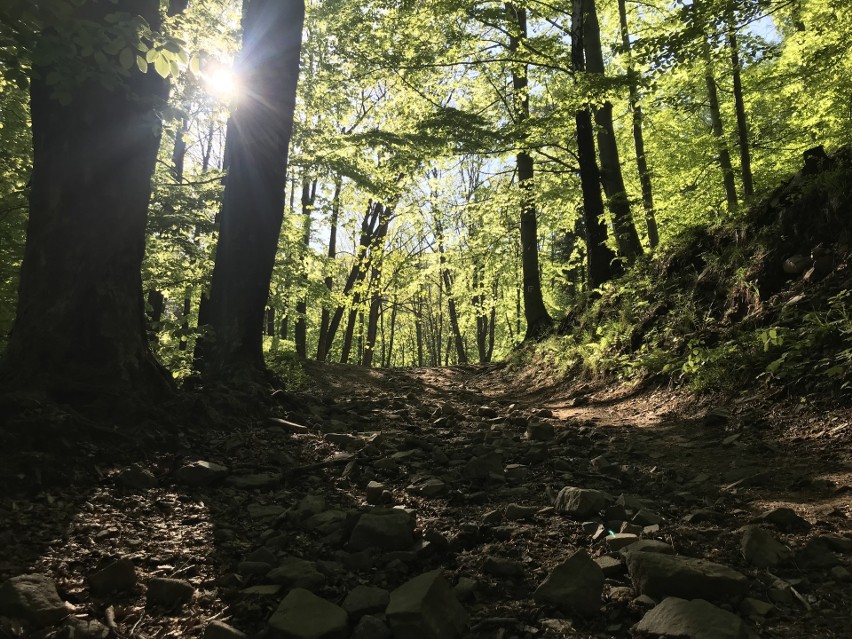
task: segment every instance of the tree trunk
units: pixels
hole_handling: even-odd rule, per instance
[[[276,327],[275,320],[275,309],[271,307],[266,309],[266,335],[270,337],[275,337],[276,333],[275,328]]]
[[[594,119],[597,126],[597,148],[600,161],[600,177],[612,216],[616,242],[619,253],[630,265],[643,251],[632,217],[629,200],[624,183],[612,118],[613,105],[607,99],[602,105],[594,109]],[[583,29],[586,69],[588,73],[605,76],[605,68],[600,37],[600,29],[595,6],[595,0],[584,0],[584,16]]]
[[[303,232],[300,262],[300,278],[307,289],[308,282],[306,258],[310,245],[311,221],[311,214],[316,200],[317,180],[311,181],[304,177],[302,184],[301,202],[303,219]],[[296,351],[301,358],[307,358],[307,327],[306,323],[307,305],[306,297],[307,291],[298,300],[296,307],[295,339]]]
[[[185,352],[188,348],[189,324],[189,318],[191,311],[191,296],[188,292],[184,298],[183,302],[181,328],[181,334],[179,344],[179,352]]]
[[[733,170],[729,150],[725,140],[716,83],[714,75],[709,45],[705,40],[703,44],[705,63],[705,80],[707,91],[709,107],[711,118],[712,132],[716,142],[718,162],[723,176],[723,184],[729,211],[736,211],[738,207],[738,201]]]
[[[728,40],[730,51],[733,79],[733,91],[737,124],[737,132],[738,136],[744,197],[748,198],[754,195],[753,181],[747,120],[745,109],[741,77],[741,67],[738,48],[737,28],[732,15],[728,22]]]
[[[336,256],[336,245],[337,229],[340,207],[340,198],[342,187],[342,177],[338,175],[335,179],[335,185],[330,220],[329,224],[330,228],[327,256],[332,264]],[[316,359],[324,362],[329,346],[328,338],[330,318],[330,309],[326,303],[322,308]],[[330,274],[326,276],[324,283],[328,291],[331,292],[333,288],[333,276]]]
[[[654,207],[652,184],[645,151],[643,128],[643,112],[640,104],[637,77],[632,60],[626,9],[626,0],[618,0],[622,46],[627,56],[628,62],[627,72],[630,108],[632,115],[632,126],[637,166],[642,194],[642,199],[648,236],[649,245],[654,248],[659,244],[659,234]]]
[[[390,367],[392,363],[393,350],[394,346],[397,312],[397,302],[395,297],[392,301],[388,343],[386,359],[384,363],[384,367]],[[404,365],[404,350],[403,352],[402,360]],[[403,343],[403,350],[404,348],[404,341]]]
[[[600,189],[600,180],[595,155],[594,133],[591,115],[589,109],[582,109],[576,112],[577,143],[583,201],[583,212],[588,260],[589,280],[591,287],[597,287],[612,278],[612,262],[615,256],[611,249],[607,246],[607,231],[603,218],[604,209]],[[574,70],[582,72],[585,68],[583,37],[584,30],[583,25],[583,0],[574,0],[572,27],[572,61]]]
[[[518,181],[521,192],[520,230],[522,257],[524,313],[527,325],[525,340],[538,338],[551,327],[552,321],[543,302],[539,270],[536,207],[533,189],[534,167],[533,159],[526,150],[520,150],[516,156]],[[521,124],[530,118],[528,90],[527,64],[515,61],[512,65],[513,113],[516,124]],[[512,56],[516,56],[522,42],[527,36],[527,24],[526,9],[510,2],[506,4],[510,36],[508,50]]]
[[[211,290],[209,320],[213,333],[204,348],[199,366],[204,376],[210,378],[229,378],[254,377],[265,371],[262,348],[262,326],[283,214],[289,141],[292,132],[304,10],[304,0],[253,0],[246,9],[242,50],[237,63],[245,90],[231,118],[227,133],[228,171],[223,199],[220,230]]]
[[[105,394],[157,397],[170,393],[171,379],[154,357],[146,340],[144,304],[140,270],[143,257],[150,184],[160,140],[159,110],[167,97],[167,83],[153,71],[143,75],[133,66],[124,77],[117,73],[102,84],[106,72],[99,69],[92,57],[78,58],[70,70],[70,61],[58,59],[58,51],[67,51],[75,29],[47,30],[38,35],[30,85],[33,161],[26,246],[20,276],[17,312],[3,367],[4,386],[48,391],[72,401]],[[156,0],[118,1],[114,3],[92,1],[72,10],[74,18],[102,25],[105,16],[120,11],[141,16],[156,32],[160,27],[159,4]],[[67,87],[67,102],[53,97],[58,86]],[[60,85],[48,85],[49,78],[60,76]],[[108,42],[95,42],[96,51]]]
[[[459,325],[456,303],[453,293],[453,278],[446,265],[443,228],[441,222],[436,219],[436,231],[439,254],[439,269],[442,282],[446,293],[448,314],[450,322],[453,340],[455,347],[459,363],[469,363]]]

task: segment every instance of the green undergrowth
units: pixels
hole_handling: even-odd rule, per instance
[[[673,238],[652,255],[641,258],[624,276],[577,300],[556,334],[537,346],[535,357],[547,357],[566,374],[594,378],[617,376],[628,380],[656,378],[686,385],[694,391],[737,390],[764,383],[803,397],[816,393],[852,397],[852,272],[849,242],[852,232],[852,150],[846,149],[811,172],[801,172],[738,217],[721,224],[691,227]]]

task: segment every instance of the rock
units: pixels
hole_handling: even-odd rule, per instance
[[[452,588],[459,601],[469,601],[473,599],[475,595],[475,591],[478,586],[478,582],[476,580],[466,577],[459,577],[457,584]]]
[[[326,582],[326,577],[318,571],[314,563],[303,559],[295,558],[287,558],[278,566],[269,571],[266,576],[271,581],[288,589],[297,588],[303,588],[309,590],[314,590],[322,587]]]
[[[139,464],[134,464],[122,471],[118,476],[118,480],[121,485],[131,488],[144,489],[156,488],[159,484],[158,480],[151,471],[143,467]]]
[[[616,465],[610,461],[604,456],[600,455],[590,460],[589,464],[592,469],[600,473],[606,472],[613,468]]]
[[[88,581],[90,592],[96,596],[101,596],[116,592],[124,592],[132,590],[137,582],[137,575],[135,566],[130,558],[122,558],[111,563],[99,571],[89,576]]]
[[[520,464],[508,464],[504,470],[504,474],[506,481],[515,484],[520,483],[526,479],[529,473],[528,465]]]
[[[252,520],[256,522],[260,522],[273,520],[284,514],[286,511],[285,507],[275,504],[268,504],[252,503],[247,506],[247,512]]]
[[[462,474],[465,479],[471,481],[477,481],[496,480],[501,481],[504,479],[503,470],[504,466],[502,454],[492,452],[472,458],[463,468]]]
[[[605,539],[609,550],[614,552],[628,547],[634,544],[640,540],[638,535],[630,533],[618,533],[609,535]]]
[[[456,598],[447,581],[443,578],[440,569],[425,573],[408,581],[391,593],[386,615],[395,639],[454,639],[461,636],[468,624],[468,615]]]
[[[825,534],[815,538],[827,548],[832,551],[844,554],[852,553],[852,539],[838,535]]]
[[[161,607],[169,611],[174,611],[179,609],[190,601],[194,594],[194,588],[190,583],[184,580],[167,578],[152,578],[148,584],[146,600],[146,606],[156,606]]]
[[[631,521],[635,524],[641,526],[660,525],[663,520],[661,516],[647,509],[640,509],[634,516]]]
[[[375,509],[360,516],[351,534],[348,545],[350,551],[355,552],[373,547],[386,551],[410,549],[414,541],[415,517],[404,510],[398,509]]]
[[[175,479],[180,483],[192,486],[204,486],[209,485],[226,477],[229,473],[229,469],[225,466],[211,462],[199,460],[186,465],[175,471]]]
[[[795,557],[796,563],[799,568],[808,569],[832,568],[840,563],[838,559],[818,537],[811,540],[802,548],[795,552]]]
[[[204,632],[203,639],[247,639],[247,635],[241,631],[221,621],[212,621],[206,628]]]
[[[810,528],[810,523],[803,519],[790,508],[780,507],[763,513],[758,517],[758,521],[770,524],[783,531],[792,532],[798,530],[806,530]]]
[[[748,562],[755,566],[763,568],[773,567],[792,558],[792,552],[783,544],[778,541],[766,530],[755,525],[745,527],[741,544],[743,555]]]
[[[387,624],[376,616],[367,615],[362,617],[354,629],[350,639],[392,639],[392,633]]]
[[[226,484],[232,487],[240,489],[266,489],[278,486],[283,476],[279,473],[258,473],[254,474],[238,475],[227,477]]]
[[[318,494],[308,494],[302,498],[296,508],[295,513],[296,518],[300,520],[304,520],[316,515],[318,515],[326,511],[326,500],[324,495]]]
[[[22,619],[37,627],[44,627],[56,623],[68,615],[70,610],[58,595],[54,581],[44,575],[30,574],[11,578],[3,583],[0,587],[0,615],[16,619]]]
[[[674,593],[685,598],[715,600],[737,598],[744,596],[748,588],[748,581],[745,576],[727,566],[699,559],[648,552],[627,552],[625,556],[629,574],[638,592],[659,600]]]
[[[604,580],[603,570],[589,557],[586,551],[581,549],[574,553],[564,562],[555,567],[545,580],[534,592],[534,601],[539,604],[552,606],[561,610],[586,615],[596,614],[600,609]]]
[[[347,514],[339,510],[328,510],[308,517],[303,523],[304,527],[310,530],[314,530],[323,535],[330,535],[342,529],[343,525],[347,518]]]
[[[72,615],[68,617],[64,620],[62,629],[55,635],[56,639],[107,639],[110,635],[110,629],[98,620],[94,619],[86,619],[78,618]]]
[[[526,437],[532,441],[548,441],[554,438],[555,434],[555,430],[552,424],[544,422],[532,421],[528,424],[526,431]]]
[[[652,552],[671,555],[675,554],[674,548],[668,544],[659,540],[647,539],[639,539],[620,551],[620,554],[624,555],[628,552]]]
[[[596,514],[608,506],[613,501],[613,497],[607,493],[599,490],[566,486],[560,490],[556,498],[555,507],[556,512],[566,514],[577,519],[583,519]]]
[[[766,617],[775,612],[775,607],[770,603],[749,597],[745,597],[739,607],[740,612],[748,617]]]
[[[342,608],[300,587],[291,591],[280,603],[269,619],[268,624],[272,636],[282,639],[347,639],[348,635],[347,614]]]
[[[602,556],[594,558],[595,563],[601,568],[605,578],[613,577],[623,572],[624,566],[620,560],[614,557],[607,555],[602,555]]]
[[[636,632],[661,637],[674,637],[682,639],[747,639],[748,635],[746,624],[736,615],[722,609],[702,599],[689,601],[675,597],[669,597],[646,614],[634,628]]]
[[[847,568],[838,565],[831,568],[830,573],[833,579],[842,582],[847,582],[852,581],[852,574]]]
[[[439,479],[432,477],[427,477],[413,483],[406,488],[406,492],[424,497],[437,497],[447,492],[447,485]]]
[[[392,499],[392,494],[387,489],[384,484],[376,481],[370,481],[367,486],[366,493],[366,499],[368,504],[373,505],[379,505],[391,503]]]
[[[505,518],[510,521],[518,521],[531,518],[537,513],[539,509],[533,506],[524,506],[514,503],[510,503],[505,510]]]
[[[525,571],[524,566],[519,562],[505,558],[489,556],[484,561],[482,571],[493,576],[511,578],[524,576]]]
[[[325,440],[339,447],[349,451],[357,451],[363,449],[366,445],[367,442],[362,438],[346,433],[328,433],[323,436]]]
[[[390,592],[382,588],[360,585],[352,589],[343,601],[343,608],[349,615],[350,619],[359,619],[363,616],[379,612],[384,612],[390,601]]]

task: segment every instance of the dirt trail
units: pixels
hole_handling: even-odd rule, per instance
[[[760,395],[737,401],[696,401],[668,390],[566,384],[538,371],[514,371],[502,366],[385,370],[309,365],[307,384],[266,417],[230,419],[200,400],[212,428],[190,418],[180,435],[152,426],[134,431],[135,447],[123,441],[120,455],[109,444],[66,443],[62,453],[29,451],[24,466],[14,451],[0,451],[0,467],[4,485],[0,503],[0,580],[31,572],[49,575],[78,618],[106,623],[118,637],[196,637],[214,620],[225,621],[257,637],[270,636],[266,622],[290,587],[297,583],[338,605],[359,583],[392,590],[417,574],[440,567],[470,614],[469,638],[626,637],[652,604],[638,593],[608,535],[617,528],[669,544],[678,555],[712,560],[741,572],[748,580],[748,596],[774,605],[763,615],[730,601],[717,601],[743,618],[754,637],[848,637],[852,527],[851,417],[848,411],[820,412],[808,406],[780,404]],[[607,568],[598,613],[579,615],[534,602],[534,591],[554,568],[580,547]],[[352,535],[360,514],[371,509],[369,502],[408,508],[416,515],[415,545],[409,550],[355,550]],[[764,526],[795,554],[776,566],[759,568],[743,558],[741,528],[769,509],[789,506],[808,523],[798,530]],[[624,501],[579,518],[554,510],[554,497],[565,486],[601,490]],[[170,612],[146,599],[146,587],[155,576],[184,579],[195,589],[191,602]],[[131,558],[137,572],[134,585],[120,593],[93,594],[90,575],[121,557]],[[197,459],[222,464],[228,472],[207,484],[188,479],[181,469]],[[0,636],[56,637],[56,627],[37,631],[0,618]],[[379,639],[361,629],[351,637]],[[281,575],[295,566],[301,571],[296,577]],[[157,485],[139,479],[147,470]]]

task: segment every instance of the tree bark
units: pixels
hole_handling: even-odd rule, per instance
[[[301,201],[303,220],[303,232],[300,262],[300,278],[306,288],[308,283],[306,259],[310,244],[311,222],[311,214],[316,200],[317,180],[313,181],[303,178]],[[307,309],[306,291],[298,300],[296,307],[296,321],[294,329],[296,352],[302,358],[307,358],[307,325],[306,321]]]
[[[330,224],[329,238],[327,254],[329,261],[333,263],[336,257],[336,243],[340,206],[340,198],[342,187],[342,176],[336,176],[335,181],[334,194],[332,200],[332,206],[329,226]],[[324,304],[321,313],[321,319],[318,337],[318,342],[316,359],[319,361],[324,361],[329,345],[328,338],[330,318],[330,310],[328,304]],[[333,288],[333,278],[330,273],[324,280],[327,289],[330,293]]]
[[[705,40],[703,44],[705,63],[705,77],[711,121],[712,130],[717,149],[717,158],[723,177],[723,184],[729,211],[736,211],[738,207],[738,201],[733,170],[729,151],[724,135],[724,130],[709,45]]]
[[[744,197],[750,197],[754,195],[753,176],[751,166],[751,160],[748,130],[741,77],[741,66],[738,47],[737,28],[733,17],[730,17],[728,23],[728,40],[730,51],[733,79],[733,93],[734,97],[741,165],[743,188]]]
[[[642,199],[649,244],[653,249],[659,244],[659,234],[654,207],[652,183],[645,150],[643,128],[643,114],[639,99],[639,92],[636,72],[632,60],[631,49],[626,10],[626,0],[618,0],[622,46],[627,56],[627,72],[630,108],[632,115],[632,128],[634,141],[636,160],[642,195]]]
[[[286,171],[290,138],[292,133],[304,11],[304,0],[253,0],[247,8],[244,20],[243,47],[237,62],[245,90],[231,118],[227,134],[228,169],[223,200],[219,238],[211,290],[209,320],[213,333],[203,349],[199,367],[206,378],[253,378],[265,372],[262,349],[262,325],[284,209]]]
[[[102,394],[158,398],[171,392],[171,379],[155,359],[146,340],[144,304],[140,270],[143,257],[150,184],[160,140],[160,122],[157,114],[168,94],[167,82],[152,71],[144,75],[133,66],[124,76],[99,70],[92,57],[75,59],[73,68],[55,53],[76,46],[70,42],[74,29],[47,29],[38,36],[30,84],[33,159],[26,244],[20,278],[17,312],[2,371],[3,386],[42,390],[62,396],[68,401],[84,401]],[[91,1],[74,10],[74,18],[103,24],[105,16],[119,11],[143,17],[154,30],[160,29],[159,2],[152,0]],[[54,96],[57,86],[47,84],[53,73],[68,90],[62,103]]]
[[[552,320],[544,305],[540,281],[538,248],[536,208],[533,189],[534,163],[530,154],[525,150],[520,150],[516,156],[518,181],[521,193],[520,233],[522,256],[524,313],[527,325],[525,340],[536,339],[548,330],[552,324]],[[530,118],[528,88],[527,65],[516,60],[512,65],[513,114],[516,124],[521,125]],[[527,24],[526,9],[509,1],[506,5],[510,34],[508,50],[513,57],[517,55],[522,43],[527,37]]]
[[[594,109],[594,119],[597,126],[597,148],[600,161],[600,177],[612,216],[616,242],[619,253],[630,265],[643,251],[632,217],[629,200],[624,182],[612,118],[613,105],[607,99],[602,105]],[[605,68],[600,37],[600,29],[594,0],[584,0],[584,16],[583,29],[586,69],[588,73],[605,76]]]

